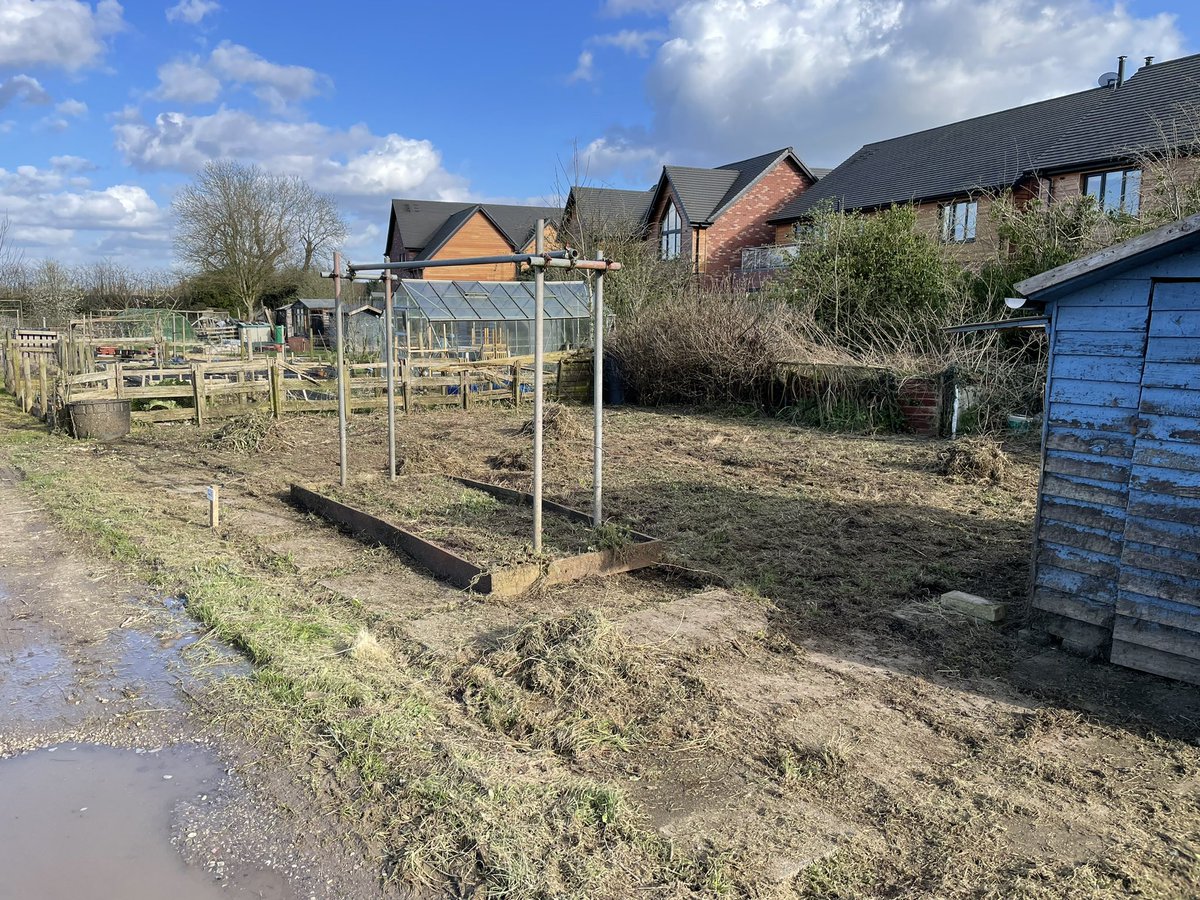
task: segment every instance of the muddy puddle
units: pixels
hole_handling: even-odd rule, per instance
[[[208,900],[219,897],[294,898],[282,876],[275,871],[238,868],[206,850],[210,842],[203,825],[207,805],[217,803],[226,774],[212,757],[198,750],[167,749],[155,753],[90,746],[61,745],[1,761],[0,768],[0,900]],[[185,843],[198,864],[187,866],[178,847]]]

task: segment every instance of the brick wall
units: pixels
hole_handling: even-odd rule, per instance
[[[789,160],[777,165],[765,175],[731,207],[724,212],[705,233],[705,251],[702,270],[710,276],[721,277],[740,267],[742,248],[772,244],[776,238],[776,227],[767,221],[785,205],[803,192],[811,183],[795,164]]]
[[[916,434],[924,436],[936,436],[940,433],[942,402],[942,383],[939,377],[919,377],[906,379],[899,387],[898,396],[899,407],[907,429]]]

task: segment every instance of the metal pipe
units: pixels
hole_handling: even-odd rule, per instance
[[[619,271],[622,267],[622,263],[608,260],[576,260],[572,261],[558,258],[553,258],[548,261],[540,257],[534,257],[529,260],[530,265],[536,268],[571,268],[583,270],[610,271]]]
[[[602,485],[603,465],[603,373],[604,287],[605,269],[597,271],[595,283],[594,308],[594,360],[593,365],[594,443],[594,480],[593,523],[597,528],[603,523]],[[602,253],[598,252],[597,259],[603,260]]]
[[[394,305],[392,283],[392,277],[389,275],[383,278],[385,285],[385,344],[386,352],[388,442],[389,476],[391,481],[396,481],[395,388],[395,362]]]
[[[534,254],[505,254],[501,255],[478,257],[446,259],[417,260],[397,262],[369,263],[347,263],[347,269],[352,274],[369,271],[400,271],[418,269],[451,267],[486,264],[517,263],[530,263]],[[578,258],[578,251],[570,248],[536,254],[540,257],[548,256],[552,259],[572,260]]]
[[[534,399],[533,432],[533,550],[538,554],[542,548],[543,428],[544,344],[544,269],[536,266],[535,271]],[[535,250],[540,256],[544,250],[544,219],[538,219],[536,226]]]
[[[345,382],[345,367],[343,338],[344,328],[343,307],[341,291],[341,257],[340,252],[335,251],[333,276],[335,299],[335,316],[339,433],[339,452],[340,482],[342,487],[346,487],[348,482],[347,423],[347,411],[346,407],[348,386]]]

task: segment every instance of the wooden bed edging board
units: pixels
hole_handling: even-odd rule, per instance
[[[571,582],[593,575],[605,576],[643,568],[660,562],[664,548],[663,542],[643,534],[631,532],[632,543],[620,549],[593,551],[553,560],[544,567],[536,563],[503,566],[487,571],[443,547],[370,514],[293,483],[290,489],[291,501],[358,536],[375,541],[395,551],[408,554],[436,575],[459,587],[480,593],[517,597],[538,583],[546,586]],[[448,475],[452,480],[510,503],[532,505],[532,495],[500,486]],[[591,517],[576,509],[544,500],[543,508],[578,522],[590,524]]]

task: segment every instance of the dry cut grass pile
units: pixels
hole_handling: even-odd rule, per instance
[[[1010,468],[1010,460],[1000,444],[991,437],[962,438],[950,444],[938,457],[938,468],[940,473],[951,478],[966,481],[985,481],[997,484],[1003,483]]]

